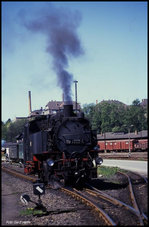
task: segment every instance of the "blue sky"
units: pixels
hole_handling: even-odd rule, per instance
[[[24,25],[24,21],[27,22],[39,16],[41,12],[45,10],[49,11],[54,9],[56,14],[57,8],[72,13],[78,11],[81,18],[79,25],[77,29],[77,34],[85,53],[77,57],[69,58],[69,66],[68,71],[73,75],[73,79],[78,81],[78,101],[81,105],[98,102],[111,99],[118,100],[127,104],[131,104],[137,97],[140,101],[147,97],[147,2],[139,1],[141,2],[23,2],[19,2],[2,2],[2,121],[6,121],[9,118],[13,119],[19,116],[28,116],[28,91],[32,91],[32,109],[38,109],[45,106],[50,100],[55,100],[60,101],[62,98],[62,90],[58,85],[57,76],[52,67],[52,57],[46,52],[47,44],[47,37],[43,34],[29,31]],[[75,94],[74,83],[72,83],[72,98],[75,99]]]

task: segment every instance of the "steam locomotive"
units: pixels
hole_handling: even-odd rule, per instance
[[[63,109],[55,114],[44,115],[40,115],[35,117],[25,125],[24,130],[24,136],[23,140],[24,146],[24,170],[26,174],[33,173],[38,174],[39,179],[47,185],[50,180],[55,179],[60,182],[62,181],[64,184],[73,183],[77,184],[85,181],[90,178],[97,178],[97,165],[102,164],[102,159],[98,155],[99,150],[97,144],[97,136],[95,130],[91,130],[91,126],[89,121],[84,117],[84,112],[75,113],[73,110],[73,104],[66,102]]]

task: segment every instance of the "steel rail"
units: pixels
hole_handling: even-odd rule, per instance
[[[118,171],[119,173],[127,177],[129,185],[130,196],[132,201],[133,206],[135,209],[139,214],[139,220],[141,225],[144,225],[143,219],[144,217],[141,213],[137,204],[133,190],[133,189],[130,177],[129,178],[128,174]]]
[[[139,216],[139,212],[134,208],[127,204],[113,197],[112,197],[109,195],[103,192],[92,186],[88,184],[85,184],[88,186],[92,189],[94,190],[86,189],[85,189],[87,192],[92,193],[95,195],[100,197],[110,202],[115,205],[117,205],[121,207],[123,207],[131,212],[136,215]]]
[[[112,197],[109,195],[88,184],[85,185],[88,185],[91,189],[92,187],[92,190],[88,189],[85,189],[87,192],[95,196],[97,196],[103,199],[108,201],[113,204],[123,207],[131,212],[136,215],[139,219],[140,225],[144,225],[143,219],[147,224],[148,222],[148,217],[142,212],[141,214],[139,210],[137,210],[133,207],[113,197]]]
[[[71,189],[61,188],[61,190],[67,193],[76,198],[78,198],[88,205],[90,206],[97,211],[100,217],[104,220],[106,224],[112,226],[116,226],[116,224],[111,218],[108,214],[104,213],[106,212],[94,203],[88,198],[79,191],[75,189],[73,189],[73,192]]]
[[[19,172],[15,170],[10,169],[2,166],[1,169],[2,167],[2,171],[3,171],[17,177],[22,178],[29,181],[35,182],[37,179],[34,177],[29,176],[25,175],[24,174]]]
[[[129,172],[142,178],[144,178],[142,179],[146,182],[144,183],[148,183],[148,181],[147,177],[144,176],[138,173],[131,171],[129,171]]]

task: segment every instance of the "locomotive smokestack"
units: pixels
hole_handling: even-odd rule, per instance
[[[32,111],[31,106],[31,91],[28,92],[29,96],[29,113],[30,115]]]
[[[64,106],[64,116],[66,117],[70,117],[74,115],[73,110],[73,105],[72,101],[65,101]]]

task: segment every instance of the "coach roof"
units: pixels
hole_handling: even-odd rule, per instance
[[[97,135],[97,140],[105,140],[109,139],[107,140],[120,139],[128,139],[129,137],[129,135],[131,139],[140,139],[140,138],[144,139],[148,138],[148,131],[146,130],[141,131],[136,133],[136,132],[129,133],[131,134],[122,132],[118,133],[108,132],[100,134]]]

